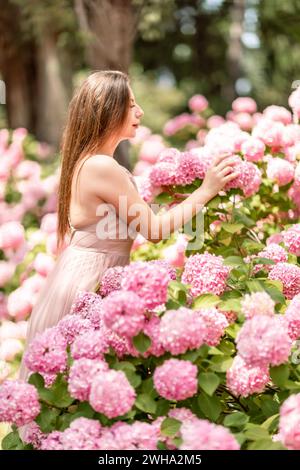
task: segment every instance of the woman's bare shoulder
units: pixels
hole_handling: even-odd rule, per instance
[[[97,154],[90,157],[87,161],[86,168],[88,173],[92,176],[97,176],[101,175],[105,176],[108,175],[115,174],[121,171],[120,166],[114,158],[107,155]]]

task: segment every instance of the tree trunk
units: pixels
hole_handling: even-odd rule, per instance
[[[223,93],[229,101],[233,101],[236,96],[235,85],[238,78],[240,78],[242,70],[242,49],[241,38],[243,31],[243,22],[245,10],[245,0],[234,0],[230,10],[230,19],[231,21],[229,31],[229,45],[227,53],[227,57],[228,69],[230,80],[230,84],[224,88]]]
[[[55,35],[49,32],[44,32],[43,36],[40,38],[38,52],[36,57],[38,70],[37,105],[37,111],[36,134],[38,139],[50,143],[57,147],[61,139],[64,124],[69,101],[71,97],[72,87],[72,79],[71,66],[67,57],[61,57],[61,54],[57,47]]]
[[[34,132],[35,111],[34,106],[33,91],[35,87],[35,83],[36,74],[34,60],[34,43],[29,39],[23,42],[22,38],[20,13],[17,7],[8,0],[1,1],[0,18],[0,72],[6,88],[6,101],[7,123],[10,128],[25,127],[31,132]]]

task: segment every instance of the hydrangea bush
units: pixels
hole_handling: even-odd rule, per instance
[[[28,383],[4,379],[0,389],[0,421],[12,423],[12,432],[1,442],[4,449],[193,449],[290,449],[299,450],[300,382],[299,350],[300,328],[300,230],[297,221],[300,204],[300,127],[298,123],[300,112],[300,92],[296,90],[290,99],[291,112],[283,107],[271,106],[259,114],[252,98],[236,99],[225,119],[209,114],[208,102],[199,95],[190,100],[191,115],[180,116],[165,127],[165,139],[152,139],[150,151],[145,144],[152,134],[142,129],[143,137],[134,139],[141,153],[135,171],[139,188],[145,200],[163,203],[168,207],[175,204],[200,185],[213,158],[223,152],[234,155],[238,177],[205,207],[203,246],[195,251],[192,238],[180,232],[154,246],[140,237],[135,241],[131,265],[107,269],[98,292],[83,292],[78,295],[69,315],[61,320],[58,325],[36,336],[26,352],[25,361],[31,372]],[[181,150],[171,146],[171,137],[184,132],[186,125],[196,138]]]

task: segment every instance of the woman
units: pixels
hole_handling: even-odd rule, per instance
[[[114,160],[113,156],[117,146],[122,140],[134,137],[143,112],[136,102],[126,75],[118,71],[102,71],[91,74],[84,82],[71,101],[62,146],[62,165],[59,189],[58,212],[58,244],[61,249],[65,235],[72,231],[71,238],[68,246],[58,257],[55,267],[49,276],[33,310],[28,324],[27,345],[37,333],[57,324],[61,318],[68,314],[78,291],[93,291],[99,283],[105,270],[112,266],[128,264],[133,239],[128,233],[124,237],[124,228],[134,224],[138,232],[150,241],[159,242],[167,226],[173,232],[189,221],[201,208],[223,188],[225,184],[237,176],[232,169],[233,161],[224,156],[219,157],[208,172],[201,187],[175,207],[162,215],[156,215],[138,194],[132,175]],[[116,214],[117,224],[108,224],[108,231],[101,223],[104,219],[103,207],[112,216]],[[29,372],[22,361],[20,372],[20,378],[25,380]],[[136,209],[139,208],[139,219],[137,224]],[[186,208],[192,209],[188,214]]]

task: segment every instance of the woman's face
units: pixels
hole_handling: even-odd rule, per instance
[[[121,132],[122,139],[129,139],[135,137],[137,129],[140,125],[140,121],[144,113],[141,107],[136,103],[134,95],[130,87],[129,86],[130,96],[129,109],[127,118]]]

